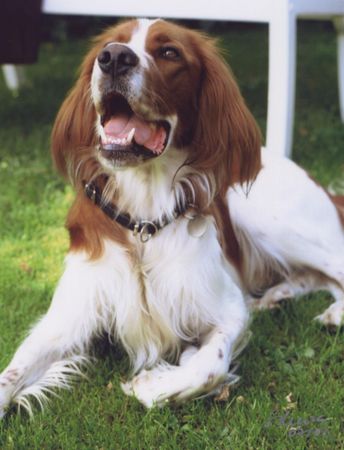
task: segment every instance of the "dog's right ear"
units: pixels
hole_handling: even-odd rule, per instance
[[[79,151],[96,144],[95,130],[96,116],[95,109],[90,94],[90,85],[93,66],[97,53],[96,49],[92,49],[86,57],[81,67],[79,78],[63,103],[56,117],[51,137],[51,148],[53,161],[57,169],[64,177],[68,178],[72,177],[71,169]]]
[[[261,136],[258,127],[241,94],[232,72],[221,55],[215,41],[204,35],[197,33],[193,37],[199,52],[199,56],[203,70],[203,78],[199,97],[198,114],[198,123],[194,139],[196,146],[196,153],[194,165],[201,170],[211,169],[217,182],[219,191],[227,192],[228,186],[238,183],[244,184],[253,182],[261,168]]]

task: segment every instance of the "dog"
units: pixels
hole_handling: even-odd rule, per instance
[[[219,53],[213,40],[202,34],[162,20],[141,19],[128,21],[107,30],[97,38],[82,65],[79,78],[60,109],[52,133],[52,156],[57,168],[74,186],[77,195],[66,220],[71,242],[65,269],[48,311],[32,329],[0,377],[0,412],[2,417],[12,402],[32,412],[30,398],[34,397],[42,404],[53,387],[66,387],[88,358],[92,340],[106,332],[127,351],[132,367],[132,378],[122,384],[124,393],[135,397],[147,407],[158,406],[218,392],[224,384],[237,381],[231,362],[246,342],[249,320],[249,306],[258,309],[275,306],[282,299],[322,289],[329,291],[336,301],[317,319],[324,324],[340,325],[344,311],[344,217],[342,197],[332,197],[293,162],[261,148],[260,132],[240,93],[232,74]]]

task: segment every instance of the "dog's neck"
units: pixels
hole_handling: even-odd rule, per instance
[[[110,175],[107,189],[115,193],[116,205],[118,209],[134,218],[138,218],[150,220],[158,220],[163,216],[172,218],[177,207],[182,207],[187,203],[193,203],[200,208],[211,200],[211,183],[206,175],[198,173],[185,163],[187,156],[185,152],[170,148],[164,155],[139,167],[116,170]]]

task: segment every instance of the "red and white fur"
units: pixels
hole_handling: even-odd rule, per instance
[[[236,376],[229,371],[234,354],[242,347],[249,317],[246,299],[253,294],[262,298],[250,301],[257,307],[272,306],[283,298],[321,289],[329,290],[336,301],[319,318],[322,323],[340,325],[344,311],[344,236],[340,198],[332,198],[291,161],[260,150],[260,135],[229,70],[219,55],[214,42],[201,34],[161,20],[134,20],[109,29],[97,39],[82,65],[79,79],[60,109],[52,135],[52,153],[57,167],[75,186],[76,198],[66,221],[71,241],[65,269],[48,311],[32,329],[0,377],[0,416],[12,401],[31,411],[30,395],[42,403],[53,387],[66,387],[88,357],[93,338],[107,332],[128,352],[134,376],[121,386],[126,394],[135,396],[148,407],[216,392],[222,384],[235,381]],[[104,202],[111,202],[134,219],[157,220],[166,216],[171,221],[146,242],[111,219],[84,194],[84,181],[100,183]],[[119,139],[113,128],[119,124],[118,116],[139,122],[134,139],[149,149],[147,157],[133,153],[127,132]],[[189,202],[193,206],[184,215],[174,218],[174,209]],[[200,221],[201,230],[192,231],[191,221]],[[112,57],[121,68],[107,65]],[[102,147],[117,148],[121,150],[106,152]]]

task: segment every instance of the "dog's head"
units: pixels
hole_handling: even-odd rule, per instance
[[[107,171],[147,165],[168,153],[170,148],[179,149],[187,153],[187,163],[199,170],[211,172],[217,182],[218,190],[235,182],[243,183],[254,179],[260,167],[260,135],[256,125],[242,98],[232,74],[220,56],[213,41],[202,34],[162,20],[132,20],[109,29],[96,39],[82,66],[78,81],[62,106],[56,120],[52,136],[53,157],[58,168],[64,175],[69,175],[76,184],[77,171],[69,169],[78,166],[78,159],[88,151],[93,153],[93,166],[105,167]]]

